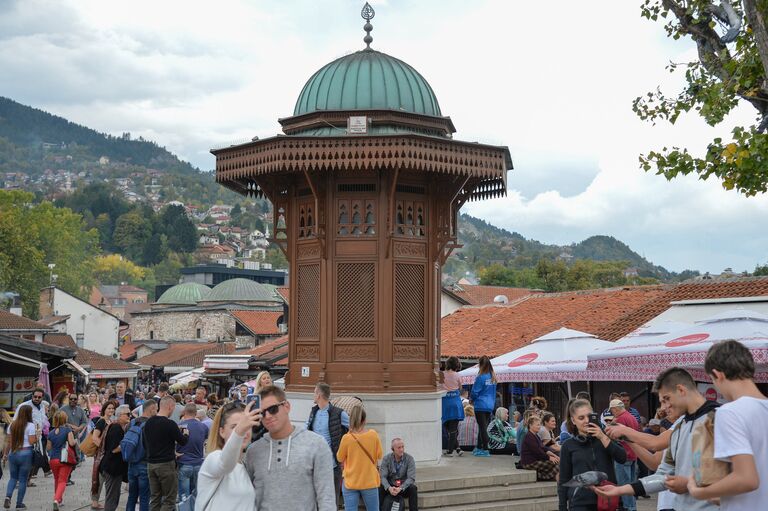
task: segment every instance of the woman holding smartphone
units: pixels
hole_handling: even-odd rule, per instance
[[[597,511],[597,494],[586,488],[571,488],[563,486],[574,476],[589,471],[600,471],[608,475],[608,481],[615,482],[614,462],[621,463],[626,462],[626,453],[623,447],[609,438],[599,426],[599,415],[594,413],[589,401],[581,399],[574,399],[569,402],[567,409],[568,414],[567,423],[568,431],[573,436],[563,443],[560,453],[560,477],[558,487],[559,509],[573,511]]]

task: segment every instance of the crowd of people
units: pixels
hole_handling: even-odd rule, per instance
[[[90,491],[92,509],[117,510],[123,484],[128,483],[127,510],[155,511],[266,510],[337,510],[342,503],[345,510],[356,511],[362,502],[366,509],[419,509],[415,459],[406,452],[403,439],[393,438],[385,457],[380,435],[368,426],[364,403],[356,397],[342,406],[331,403],[331,386],[319,382],[314,391],[314,407],[306,418],[291,418],[291,404],[282,388],[274,386],[268,373],[262,373],[254,389],[242,384],[221,401],[201,385],[191,393],[172,393],[167,383],[133,392],[120,382],[114,388],[94,389],[82,395],[62,391],[51,399],[40,384],[16,410],[13,417],[0,410],[8,482],[3,507],[20,509],[40,470],[54,477],[51,510],[60,510],[74,470],[80,470],[86,457],[93,457]],[[755,364],[750,351],[735,340],[715,344],[707,355],[705,370],[726,402],[723,406],[702,396],[692,375],[677,366],[660,373],[653,386],[661,405],[654,418],[647,422],[631,404],[629,393],[612,393],[607,409],[596,413],[589,394],[581,392],[568,402],[561,425],[544,398],[535,395],[523,413],[500,406],[494,369],[487,357],[480,358],[478,375],[470,390],[461,388],[459,360],[449,357],[443,375],[443,416],[446,457],[461,456],[469,445],[475,457],[519,455],[519,469],[535,471],[538,481],[557,481],[560,511],[637,510],[636,499],[659,493],[658,510],[756,510],[768,501],[768,485],[759,484],[768,476],[768,437],[762,429],[768,422],[768,401],[754,382]]]
[[[636,499],[658,494],[658,511],[714,511],[718,509],[746,511],[762,509],[768,498],[768,474],[768,435],[763,428],[768,422],[768,400],[754,383],[755,363],[751,352],[739,342],[727,341],[712,345],[706,357],[705,370],[717,391],[728,402],[723,405],[702,396],[692,375],[683,368],[672,367],[659,374],[652,388],[661,402],[655,417],[647,422],[631,404],[631,396],[625,392],[611,394],[608,407],[600,413],[594,412],[590,394],[581,392],[568,402],[558,435],[557,420],[543,397],[533,397],[523,414],[498,406],[494,369],[487,357],[479,358],[477,376],[469,392],[462,395],[456,360],[448,359],[444,373],[443,423],[448,438],[444,456],[462,455],[462,447],[478,457],[515,453],[519,455],[518,468],[536,471],[539,481],[558,481],[559,511],[637,510]],[[603,473],[602,480],[590,480],[588,474]]]
[[[320,382],[314,390],[315,404],[304,426],[291,422],[291,405],[282,389],[274,386],[268,373],[259,374],[255,389],[242,384],[221,401],[201,385],[192,394],[172,392],[166,382],[156,388],[132,391],[120,382],[113,388],[94,389],[83,395],[60,393],[51,399],[40,384],[24,403],[20,403],[13,418],[0,411],[0,419],[8,433],[5,446],[10,474],[3,508],[10,509],[15,492],[15,509],[26,509],[25,496],[41,469],[55,478],[51,509],[60,510],[74,470],[79,470],[87,456],[93,458],[90,481],[91,509],[117,510],[124,483],[129,488],[125,508],[130,511],[211,510],[337,510],[342,502],[346,510],[356,510],[361,500],[367,509],[379,509],[381,503],[408,502],[413,510],[419,509],[414,458],[405,452],[405,444],[401,438],[392,439],[390,453],[384,456],[379,433],[366,427],[366,414],[362,401],[356,399],[346,410],[331,404],[331,386]]]

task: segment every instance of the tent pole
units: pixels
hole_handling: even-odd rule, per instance
[[[569,379],[567,382],[568,398],[569,400],[572,399],[572,395],[571,382]]]

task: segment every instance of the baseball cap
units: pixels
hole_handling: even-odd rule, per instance
[[[661,420],[655,418],[650,420],[648,424],[650,426],[656,426],[661,424]]]
[[[619,399],[615,399],[609,402],[609,408],[614,408],[614,407],[618,408],[622,408],[624,407],[624,403]]]

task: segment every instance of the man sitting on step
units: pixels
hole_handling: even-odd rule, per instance
[[[405,452],[405,445],[403,440],[399,438],[393,438],[391,445],[391,452],[384,456],[380,468],[381,483],[380,490],[380,500],[382,504],[382,509],[390,509],[391,501],[399,496],[408,500],[408,510],[413,511],[418,511],[418,503],[417,488],[415,484],[416,467],[414,458]]]

